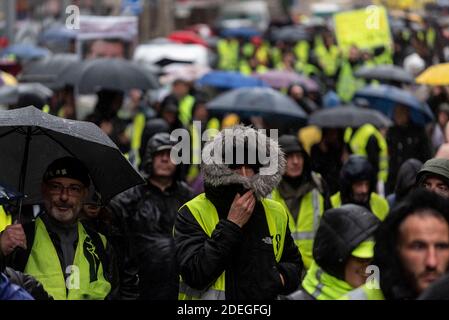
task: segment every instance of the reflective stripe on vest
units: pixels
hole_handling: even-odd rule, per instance
[[[179,101],[179,119],[184,126],[188,127],[192,117],[192,110],[195,102],[195,98],[194,97],[190,95],[186,95],[183,99]]]
[[[314,189],[302,197],[298,215],[296,221],[295,221],[284,200],[276,188],[272,193],[272,199],[281,203],[289,215],[289,227],[293,238],[300,251],[304,265],[308,269],[310,266],[313,259],[312,251],[313,247],[313,241],[320,222],[321,216],[324,210],[324,201],[322,196],[317,189]]]
[[[35,236],[31,251],[24,272],[33,276],[41,282],[47,292],[56,300],[80,300],[84,299],[95,300],[100,300],[105,298],[111,290],[111,285],[105,278],[103,272],[103,267],[91,239],[84,228],[81,223],[78,223],[78,242],[75,253],[74,261],[71,270],[71,274],[65,279],[58,255],[45,226],[41,219],[37,218],[35,224]],[[106,245],[106,240],[104,236],[100,235],[104,245]]]
[[[385,139],[379,131],[371,124],[366,124],[362,126],[353,134],[349,144],[353,153],[359,155],[367,157],[368,156],[366,148],[368,142],[370,137],[374,135],[377,140],[379,148],[379,165],[378,179],[386,183],[388,176],[388,150],[387,143]]]
[[[268,199],[263,199],[262,202],[264,209],[270,234],[272,239],[273,249],[276,261],[279,262],[282,256],[283,249],[288,220],[288,215],[282,205],[275,201]],[[204,192],[185,204],[189,209],[192,214],[205,233],[210,237],[219,221],[217,210],[210,200],[207,199]],[[204,290],[199,291],[189,287],[181,278],[180,281],[180,289],[178,297],[179,300],[186,300],[199,299],[203,300],[212,299],[225,299],[225,272],[223,272],[212,285]]]
[[[321,277],[323,273],[322,269],[320,268],[318,268],[316,272],[315,276],[319,283],[316,287],[314,291],[313,291],[311,295],[316,299],[318,299],[319,296],[322,292],[322,290],[324,286],[322,282],[321,281]]]
[[[11,214],[9,214],[4,210],[3,206],[0,206],[0,232],[1,232],[8,226],[12,224],[12,218]]]
[[[387,200],[381,196],[373,192],[370,195],[370,203],[369,201],[371,211],[372,211],[376,217],[382,221],[383,221],[389,212],[389,206]],[[332,196],[331,197],[331,203],[333,208],[337,208],[341,206],[341,200],[340,191]]]

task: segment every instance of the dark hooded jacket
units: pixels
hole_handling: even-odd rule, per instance
[[[340,280],[345,280],[345,267],[348,260],[351,256],[352,251],[362,242],[373,236],[380,224],[380,220],[372,213],[364,207],[353,204],[347,204],[337,208],[329,209],[324,213],[315,237],[313,251],[313,256],[316,264],[326,273]],[[302,289],[286,298],[296,300],[310,300],[315,299],[312,295],[312,293]]]
[[[352,184],[357,181],[368,180],[370,183],[370,193],[375,191],[376,176],[371,165],[368,160],[364,157],[356,155],[351,155],[348,160],[343,166],[340,172],[340,176],[339,181],[341,200],[342,204],[349,203],[353,203],[352,188]],[[369,209],[369,203],[364,204],[359,204],[365,206]]]
[[[173,184],[163,191],[148,181],[146,184],[137,186],[124,192],[112,200],[109,207],[115,214],[121,217],[126,227],[126,235],[129,239],[131,260],[129,264],[134,265],[133,271],[138,274],[140,299],[163,300],[176,300],[178,295],[178,276],[175,258],[175,249],[172,234],[175,219],[179,208],[192,197],[190,188],[183,182],[177,180],[179,169],[175,174]],[[149,141],[147,151],[142,162],[145,169],[144,175],[148,178],[151,174],[152,158],[156,150],[161,146],[167,145],[167,142],[160,141],[151,145],[155,140],[159,140],[161,134],[157,134]],[[164,135],[170,136],[166,132]]]
[[[175,223],[175,241],[180,274],[187,285],[194,289],[203,290],[208,287],[225,271],[225,295],[227,300],[261,300],[274,299],[280,294],[287,294],[298,288],[302,267],[301,256],[287,227],[286,234],[281,260],[276,262],[272,244],[263,240],[271,237],[262,203],[257,201],[250,219],[242,228],[227,219],[228,213],[233,200],[237,193],[242,195],[248,190],[252,190],[258,200],[268,195],[280,180],[285,164],[285,160],[276,142],[271,140],[270,144],[265,141],[270,157],[278,156],[278,163],[275,174],[263,175],[255,167],[256,173],[253,177],[244,177],[234,172],[225,164],[202,164],[202,170],[205,181],[205,195],[213,204],[217,210],[219,221],[210,238],[203,230],[186,205],[181,209]],[[203,160],[208,148],[225,142],[223,130],[203,151]],[[254,130],[247,127],[236,126],[232,132],[233,136],[243,140],[236,130],[241,129],[247,132]],[[280,278],[280,272],[286,281],[283,288]],[[255,151],[257,147],[249,144],[248,149]]]
[[[449,223],[448,201],[435,193],[422,189],[417,189],[408,195],[402,202],[397,205],[384,221],[376,234],[376,245],[374,251],[374,255],[373,264],[378,266],[381,274],[380,281],[380,288],[386,300],[394,300],[417,299],[417,294],[412,285],[400,259],[397,252],[399,233],[399,229],[403,221],[409,216],[418,210],[423,209],[430,209],[437,212]]]
[[[397,178],[394,194],[389,195],[387,199],[391,208],[398,202],[402,200],[413,188],[416,184],[416,176],[422,166],[422,162],[416,159],[409,159],[401,165],[398,173]]]
[[[401,165],[409,158],[415,158],[423,162],[427,161],[431,156],[431,145],[424,128],[422,127],[409,125],[405,127],[395,126],[389,128],[386,140],[387,140],[389,157],[389,167],[388,180],[386,186],[387,194],[393,191],[396,181],[398,172]]]

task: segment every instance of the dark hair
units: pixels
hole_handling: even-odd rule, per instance
[[[379,267],[380,271],[380,286],[386,299],[416,299],[417,293],[410,280],[399,257],[397,249],[400,234],[399,229],[404,220],[409,216],[413,214],[427,214],[444,219],[449,226],[449,201],[435,193],[422,189],[418,189],[411,192],[404,200],[396,205],[381,225],[376,235],[376,243],[374,251],[374,255],[373,264]]]

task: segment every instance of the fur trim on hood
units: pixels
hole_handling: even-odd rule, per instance
[[[224,129],[216,135],[214,139],[208,143],[204,147],[202,156],[203,162],[201,166],[204,177],[204,182],[214,187],[235,184],[241,184],[247,189],[252,190],[258,199],[265,197],[278,185],[284,172],[286,161],[284,155],[276,141],[268,137],[263,133],[252,128],[241,125],[237,125],[231,128]],[[260,166],[259,170],[253,177],[244,177],[233,171],[229,167],[235,159],[234,151],[240,148],[245,148],[250,159],[250,164],[254,158]],[[259,150],[262,145],[265,150]]]

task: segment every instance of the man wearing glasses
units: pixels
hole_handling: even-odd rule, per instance
[[[64,157],[56,160],[49,165],[43,176],[42,191],[44,206],[44,212],[32,223],[23,225],[19,224],[9,225],[0,236],[0,254],[8,266],[33,276],[42,283],[48,293],[58,300],[103,299],[113,297],[116,288],[115,269],[112,257],[112,252],[104,236],[92,230],[80,222],[79,217],[90,183],[88,170],[82,162],[72,157]]]

